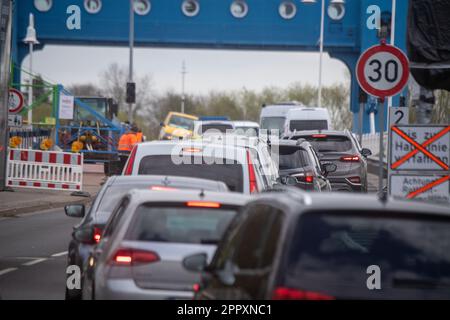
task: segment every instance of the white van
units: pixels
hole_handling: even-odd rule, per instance
[[[269,131],[274,130],[278,130],[281,136],[282,132],[283,133],[286,116],[289,110],[297,108],[305,107],[301,103],[295,102],[286,102],[288,103],[283,103],[272,105],[263,106],[260,115],[260,129],[264,130],[264,129]]]
[[[288,111],[286,115],[286,119],[284,125],[284,135],[287,136],[295,132],[303,131],[318,130],[331,130],[332,128],[331,119],[328,110],[324,108],[295,108]]]

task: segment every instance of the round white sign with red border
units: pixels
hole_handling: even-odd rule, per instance
[[[24,105],[24,98],[22,93],[18,90],[11,88],[9,90],[9,97],[8,104],[9,112],[12,113],[17,113],[21,111],[23,109]]]
[[[367,93],[375,97],[384,98],[393,96],[401,92],[407,84],[409,79],[409,61],[406,55],[401,50],[396,47],[382,43],[381,45],[374,46],[365,51],[358,60],[356,74],[360,87]]]

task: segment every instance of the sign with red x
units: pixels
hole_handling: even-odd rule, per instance
[[[393,126],[391,129],[390,152],[390,169],[394,171],[450,171],[450,126]]]
[[[450,203],[450,175],[442,176],[411,174],[406,175],[398,174],[390,175],[390,194],[394,197],[416,200],[423,200],[435,203]]]

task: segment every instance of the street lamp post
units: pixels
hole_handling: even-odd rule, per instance
[[[25,38],[23,42],[29,45],[29,57],[30,55],[29,64],[29,75],[30,81],[29,79],[28,96],[28,104],[29,108],[28,115],[28,125],[32,125],[32,111],[31,106],[33,102],[33,55],[34,45],[39,44],[36,35],[36,31],[34,27],[34,17],[32,13],[30,13],[29,18],[29,25],[27,29],[27,33]]]
[[[130,0],[130,8],[129,29],[129,82],[132,83],[133,81],[133,65],[134,61],[133,57],[134,43],[134,0]],[[130,124],[133,122],[133,117],[132,108],[133,104],[129,102],[128,109],[128,120]]]
[[[324,40],[324,36],[325,14],[325,0],[321,0],[321,19],[320,23],[319,52],[320,50],[319,59],[319,72],[318,95],[318,107],[321,108],[322,106],[322,91],[323,85],[322,81],[323,67]],[[331,0],[329,4],[345,4],[345,0]],[[315,4],[318,0],[302,0],[302,3],[309,4]]]
[[[185,93],[185,78],[186,74],[187,74],[185,61],[183,61],[182,66],[182,73],[181,71],[182,77],[182,88],[181,105],[181,113],[185,113],[185,102],[186,98]]]

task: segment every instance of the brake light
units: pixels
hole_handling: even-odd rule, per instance
[[[214,202],[193,201],[190,201],[186,203],[186,206],[191,207],[212,208],[220,208],[220,203]]]
[[[335,300],[335,298],[331,296],[325,294],[314,292],[294,289],[282,287],[277,287],[272,296],[272,300]]]
[[[184,152],[195,153],[202,152],[202,149],[196,148],[183,148],[182,151]]]
[[[253,193],[258,192],[255,170],[251,161],[250,153],[247,149],[247,160],[249,175],[250,193]]]
[[[114,255],[111,263],[115,265],[126,266],[130,266],[138,264],[145,264],[152,263],[156,262],[160,260],[159,256],[154,252],[136,249],[119,249]]]
[[[134,147],[129,156],[124,173],[124,175],[132,175],[133,167],[137,151],[137,146],[134,146]]]
[[[195,293],[198,292],[199,292],[200,288],[200,285],[196,283],[195,283],[192,288]]]
[[[150,190],[155,191],[175,191],[178,189],[174,188],[161,186],[154,186],[150,187]]]
[[[311,136],[314,138],[327,138],[327,135],[325,134],[316,134]]]
[[[309,183],[310,184],[314,182],[314,176],[312,174],[306,173],[308,174],[301,174],[293,176],[297,179],[297,181],[305,183]]]
[[[358,162],[360,161],[360,157],[358,156],[352,155],[354,156],[344,156],[340,158],[340,161],[343,162]]]
[[[361,178],[359,177],[350,177],[346,179],[353,184],[361,184]]]
[[[97,227],[94,227],[94,233],[93,238],[96,243],[99,243],[101,239],[101,237],[103,230]]]

